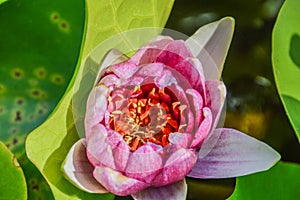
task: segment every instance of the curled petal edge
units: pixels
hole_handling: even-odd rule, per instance
[[[71,148],[62,166],[62,170],[66,178],[77,187],[82,190],[91,193],[108,193],[108,191],[100,184],[99,184],[93,176],[93,172],[94,168],[93,167],[89,162],[86,155],[86,147],[85,149],[86,143],[84,138],[76,142]]]

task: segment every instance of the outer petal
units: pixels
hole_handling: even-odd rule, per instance
[[[220,79],[226,55],[233,35],[234,25],[234,19],[230,17],[226,17],[218,21],[208,24],[202,27],[193,35],[185,42],[190,48],[194,56],[195,57],[199,58],[204,67],[204,71],[206,80],[216,80]]]
[[[171,155],[166,162],[163,171],[153,180],[152,185],[156,187],[163,186],[184,179],[187,173],[191,172],[190,171],[193,167],[197,159],[195,153],[190,150],[182,148],[181,148]]]
[[[227,178],[232,177],[241,176],[269,169],[272,166],[280,159],[280,155],[268,145],[245,134],[233,129],[221,129],[221,134],[216,144],[212,150],[204,157],[201,156],[201,151],[199,154],[199,158],[195,166],[188,176],[198,178]],[[204,145],[200,148],[205,148],[205,143]]]
[[[163,187],[154,188],[156,187],[151,187],[140,192],[132,195],[132,197],[136,200],[156,200],[160,199],[165,200],[163,199],[178,200],[182,200],[186,199],[187,191],[187,185],[185,179],[184,179],[180,181]]]
[[[158,150],[157,145],[153,145],[152,143],[146,143],[146,144],[140,147],[134,152],[133,152],[128,161],[127,167],[125,171],[126,176],[140,180],[145,182],[150,183],[155,177],[162,169],[163,168],[162,163],[162,159],[158,152],[156,151]]]
[[[89,95],[87,103],[85,121],[85,126],[86,136],[89,137],[91,127],[97,124],[103,120],[107,107],[109,90],[106,86],[102,85],[99,86],[95,87],[94,87]]]
[[[207,143],[204,148],[200,149],[201,154],[203,157],[208,154],[217,142],[221,134],[221,129],[219,129],[215,130],[217,126],[221,127],[223,122],[223,117],[220,121],[220,117],[224,109],[224,104],[226,96],[226,89],[224,83],[220,81],[206,81],[207,92],[206,95],[206,105],[210,107],[212,114],[212,125],[210,133],[207,135],[203,142],[203,143]]]
[[[150,186],[147,184],[141,181],[135,179],[129,178],[121,174],[121,173],[106,167],[96,167],[93,174],[97,181],[100,183],[112,193],[117,195],[124,196],[136,193]]]
[[[174,69],[178,72],[185,78],[186,78],[192,87],[192,88],[197,89],[198,89],[198,87],[203,95],[204,78],[205,77],[201,76],[199,70],[194,66],[200,66],[201,69],[201,64],[198,59],[192,58],[187,58],[183,60],[182,60],[172,68]]]
[[[120,78],[120,79],[125,80],[129,79],[138,69],[138,67],[134,64],[130,62],[124,62],[113,65],[108,68],[107,68],[106,72],[112,72]]]
[[[137,65],[152,63],[156,58],[158,55],[164,48],[167,44],[173,41],[172,37],[164,36],[159,35],[151,40],[146,45],[141,48],[130,58],[130,62],[132,62],[136,64]]]
[[[93,167],[89,162],[86,155],[85,140],[86,139],[81,139],[74,144],[70,150],[63,164],[62,169],[65,174],[70,181],[76,186],[81,189],[90,193],[107,193],[108,191],[100,184],[99,184],[93,176],[93,172],[94,168]]]
[[[107,133],[106,128],[101,124],[99,124],[92,128],[91,136],[87,140],[87,155],[90,162],[95,166],[106,166],[111,168],[116,169],[111,145],[107,139]]]
[[[164,49],[160,53],[156,59],[156,60],[154,61],[163,63],[168,66],[173,67],[186,58],[191,57],[193,56],[188,47],[182,40],[174,40],[166,45]]]
[[[143,66],[141,68],[138,72],[137,74],[145,77],[151,76],[158,77],[156,76],[161,76],[162,72],[163,74],[164,68],[164,64],[160,63],[148,63],[150,64],[146,64]]]

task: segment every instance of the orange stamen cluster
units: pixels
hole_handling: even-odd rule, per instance
[[[128,144],[132,151],[134,151],[147,142],[151,142],[161,146],[165,146],[169,144],[169,133],[176,132],[179,130],[180,118],[181,113],[185,107],[181,105],[179,101],[173,101],[170,92],[166,92],[165,89],[159,89],[154,86],[150,92],[145,91],[138,86],[134,88],[133,92],[129,98],[127,106],[119,110],[116,110],[110,113],[109,127],[119,133],[123,135],[124,141]]]

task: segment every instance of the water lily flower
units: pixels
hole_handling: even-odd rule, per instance
[[[90,92],[86,108],[85,125],[85,137],[76,142],[69,152],[63,166],[64,173],[72,183],[81,189],[93,193],[104,193],[109,192],[121,196],[130,195],[135,199],[185,199],[187,191],[186,176],[197,178],[224,178],[240,176],[268,169],[280,159],[280,155],[268,145],[234,129],[218,128],[220,118],[226,95],[226,88],[220,78],[222,69],[232,36],[234,23],[233,18],[227,17],[201,28],[191,37],[185,41],[181,40],[174,40],[170,37],[164,36],[158,36],[141,47],[130,59],[115,50],[109,52],[103,62],[96,85]]]

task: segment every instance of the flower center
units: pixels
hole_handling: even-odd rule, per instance
[[[169,135],[173,132],[177,132],[180,128],[180,117],[181,113],[185,108],[186,106],[180,104],[169,89],[167,88],[160,89],[155,86],[150,84],[142,86],[136,86],[131,93],[131,94],[124,104],[117,110],[111,112],[108,124],[110,128],[123,135],[123,139],[129,146],[132,151],[134,151],[147,142],[151,142],[161,146],[165,146],[169,144]],[[126,98],[119,94],[124,99]]]

